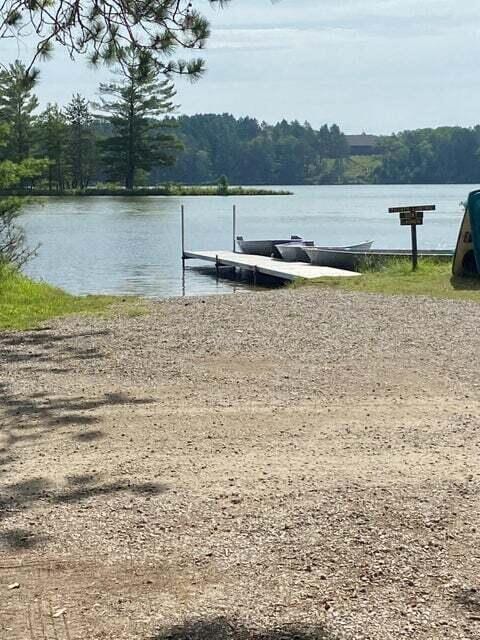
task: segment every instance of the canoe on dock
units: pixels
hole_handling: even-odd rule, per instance
[[[300,242],[292,242],[275,245],[275,248],[280,255],[281,259],[287,262],[302,262],[309,263],[310,260],[303,247],[310,246],[314,246],[314,241],[302,241]]]
[[[351,252],[360,251],[365,251],[370,250],[373,243],[373,241],[365,241],[365,242],[353,245],[343,246],[320,246],[306,247],[304,251],[308,258],[309,262],[316,265],[322,265],[321,258],[323,251],[353,251]]]
[[[302,238],[293,234],[290,239],[278,240],[244,240],[243,236],[237,236],[236,240],[241,253],[271,257],[271,256],[280,257],[280,255],[276,247],[278,245],[294,242],[304,242]]]

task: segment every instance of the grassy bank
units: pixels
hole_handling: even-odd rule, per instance
[[[0,268],[0,330],[20,330],[34,328],[40,323],[54,317],[75,313],[96,313],[105,312],[113,303],[122,299],[111,296],[96,296],[76,297],[45,283],[33,281],[17,272]]]
[[[452,278],[451,262],[438,262],[427,259],[420,260],[418,270],[412,273],[411,264],[410,259],[396,259],[382,267],[374,270],[366,270],[359,278],[323,278],[308,282],[306,286],[320,286],[340,289],[355,292],[381,293],[388,295],[421,295],[438,298],[465,300],[480,302],[480,279]]]
[[[94,187],[83,190],[67,190],[60,192],[49,192],[48,189],[42,189],[7,191],[0,192],[0,195],[29,196],[47,196],[52,197],[75,196],[81,197],[98,196],[121,196],[125,197],[138,196],[238,196],[279,196],[292,195],[292,192],[284,190],[277,190],[249,187],[228,187],[228,189],[221,189],[216,186],[191,186],[167,185],[162,187],[148,188],[147,187],[128,190],[118,187]]]

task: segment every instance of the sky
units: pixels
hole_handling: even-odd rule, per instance
[[[212,8],[206,0],[194,0],[194,5],[210,19],[213,33],[203,54],[207,64],[207,74],[195,84],[181,78],[177,83],[179,113],[231,113],[237,116],[251,116],[271,123],[282,119],[307,121],[315,127],[336,122],[344,132],[386,134],[406,129],[446,125],[472,126],[480,122],[480,84],[478,73],[480,54],[480,2],[452,0],[275,0],[234,0],[224,9]],[[63,105],[75,91],[94,100],[99,82],[109,78],[108,70],[95,71],[79,58],[74,63],[58,50],[53,59],[40,65],[41,81],[37,92],[42,102],[56,101]],[[0,61],[5,62],[26,55],[28,45],[2,41],[0,45]]]

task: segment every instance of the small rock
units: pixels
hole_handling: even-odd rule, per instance
[[[8,584],[8,588],[9,590],[18,589],[20,588],[20,584],[17,582],[16,582],[9,585]]]

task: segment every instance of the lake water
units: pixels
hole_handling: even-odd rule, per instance
[[[185,204],[186,230],[186,249],[232,249],[232,205],[237,204],[237,233],[247,238],[281,238],[296,234],[323,244],[351,244],[373,239],[375,248],[409,248],[410,227],[400,227],[397,215],[387,214],[388,207],[417,204],[437,204],[437,212],[425,214],[425,225],[419,229],[419,248],[454,248],[463,210],[460,205],[472,189],[472,185],[403,185],[398,186],[305,186],[283,187],[295,193],[291,196],[233,197],[130,197],[46,198],[27,207],[21,217],[30,245],[40,243],[39,254],[24,269],[30,275],[59,286],[72,293],[136,294],[153,297],[223,293],[246,288],[248,284],[221,279],[217,283],[213,268],[189,261],[187,271],[182,272],[180,206]]]

